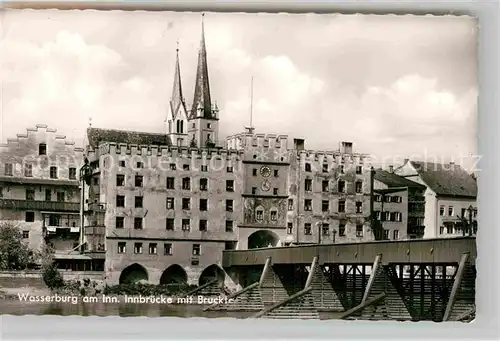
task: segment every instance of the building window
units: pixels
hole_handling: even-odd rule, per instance
[[[57,201],[60,202],[64,202],[65,200],[65,193],[63,192],[57,192]]]
[[[311,172],[311,164],[309,163],[305,163],[305,171],[307,172]]]
[[[5,165],[4,174],[7,176],[12,176],[13,174],[13,165],[9,163],[6,163]]]
[[[323,224],[322,227],[322,235],[324,236],[328,236],[330,234],[329,225],[330,224]]]
[[[143,162],[140,162],[140,161],[136,163],[137,169],[144,168],[144,166]]]
[[[200,185],[200,190],[203,191],[207,191],[208,189],[208,179],[204,178],[201,178],[199,183]]]
[[[116,198],[116,206],[119,207],[124,207],[125,205],[125,196],[119,195],[117,195]]]
[[[279,171],[280,170],[276,169],[274,171],[274,177],[278,177],[279,175]]]
[[[135,187],[142,187],[143,185],[143,176],[137,175],[135,177]]]
[[[3,189],[4,188],[0,187],[0,198],[3,198]]]
[[[343,174],[345,173],[345,166],[344,165],[340,165],[340,173]]]
[[[346,224],[344,221],[340,221],[339,224],[339,236],[341,237],[345,236]]]
[[[124,228],[124,217],[116,217],[115,220],[115,227],[118,228]]]
[[[24,173],[25,177],[31,177],[33,176],[32,169],[33,169],[32,164],[25,164]]]
[[[182,230],[185,231],[189,231],[190,229],[190,219],[182,219]]]
[[[169,167],[171,171],[172,170],[176,170],[176,164],[174,163],[170,163]]]
[[[183,167],[184,172],[185,171],[189,171],[190,167],[189,168],[189,164],[184,164]]]
[[[449,206],[448,210],[448,214],[449,216],[453,216],[454,214],[454,208],[453,206]]]
[[[270,213],[270,217],[271,221],[276,221],[277,219],[277,211],[273,210]]]
[[[226,200],[226,211],[229,212],[233,212],[233,200]]]
[[[461,210],[461,218],[465,218],[466,216],[466,210],[467,209],[463,208]]]
[[[229,173],[233,173],[233,167],[231,166],[227,166],[226,169],[227,172]]]
[[[343,193],[344,193],[346,189],[345,182],[344,180],[339,180],[338,183],[338,192]]]
[[[356,181],[355,184],[355,192],[358,193],[362,193],[362,182],[360,181]]]
[[[328,173],[328,165],[327,163],[323,163],[322,166],[322,170],[324,173]]]
[[[34,189],[26,189],[26,200],[30,200],[31,201],[35,200],[35,193]]]
[[[157,244],[155,243],[150,243],[149,246],[149,254],[153,255],[157,254]]]
[[[356,174],[362,174],[362,166],[356,166]]]
[[[126,167],[126,163],[125,160],[120,160],[119,163],[119,167],[123,167],[122,168]]]
[[[391,212],[383,212],[383,216],[382,217],[383,221],[391,221]]]
[[[345,213],[345,200],[339,200],[338,205],[338,212],[341,213]]]
[[[358,225],[360,224],[356,225],[356,237],[363,237],[363,225]]]
[[[226,180],[226,191],[229,192],[234,192],[234,181],[232,180]]]
[[[329,211],[329,201],[327,200],[322,200],[322,212],[326,212]]]
[[[201,171],[203,172],[207,172],[208,170],[208,166],[206,165],[201,165]]]
[[[134,229],[143,229],[143,218],[139,217],[135,217],[134,220]]]
[[[374,201],[379,202],[383,201],[382,200],[382,196],[378,194],[374,195]]]
[[[29,231],[22,231],[22,238],[24,239],[28,239],[29,237]]]
[[[39,155],[47,155],[47,147],[45,143],[40,143],[38,147],[39,147]]]
[[[322,183],[322,192],[328,192],[329,188],[329,181],[327,180],[323,180]]]
[[[374,219],[378,221],[380,221],[381,216],[381,212],[379,211],[374,211]]]
[[[273,188],[273,195],[278,195],[278,188]]]
[[[398,240],[399,238],[399,232],[398,230],[394,230],[393,233],[393,240]]]
[[[26,212],[25,215],[25,222],[34,222],[35,220],[35,216],[34,212]]]
[[[50,178],[55,179],[57,179],[57,167],[53,166],[51,166],[50,169]]]
[[[293,232],[293,223],[289,222],[287,225],[287,234],[292,234]]]
[[[135,208],[142,208],[143,206],[143,197],[141,196],[135,196]]]
[[[305,179],[305,191],[312,191],[312,180],[310,179]]]
[[[172,244],[170,243],[165,243],[164,246],[164,255],[172,255]]]
[[[172,218],[167,218],[166,221],[166,230],[174,230],[174,219]]]
[[[172,210],[174,209],[174,198],[170,198],[172,197],[166,199],[166,208]]]
[[[190,210],[190,198],[182,198],[182,209],[185,210]]]
[[[202,231],[207,231],[207,220],[200,220],[199,223],[199,230]]]
[[[288,199],[288,211],[292,211],[293,209],[293,199]]]
[[[400,212],[395,212],[395,221],[397,222],[401,222],[402,220],[402,216]]]
[[[257,169],[253,168],[255,169],[252,169],[252,174],[253,176],[257,176]]]
[[[169,189],[175,189],[175,178],[171,177],[167,177],[166,182],[166,188]]]
[[[311,227],[311,223],[305,223],[304,226],[304,234],[307,235],[311,235],[312,233]]]
[[[442,205],[440,207],[440,216],[444,216],[445,212],[445,207],[446,206]]]
[[[208,199],[200,199],[199,203],[199,207],[200,211],[207,211],[208,209]]]
[[[124,242],[118,242],[118,251],[116,251],[120,254],[122,254],[126,253],[126,243]]]
[[[389,240],[389,233],[390,231],[386,229],[384,229],[383,232],[383,239],[385,240]]]
[[[257,191],[257,187],[252,187],[252,194],[255,195]]]
[[[142,251],[143,245],[142,243],[134,243],[134,253],[137,254],[142,254],[143,250]]]
[[[226,220],[225,225],[225,231],[228,232],[233,232],[233,221],[231,220]]]
[[[312,211],[312,200],[310,199],[305,199],[304,202],[304,210],[307,211]]]
[[[261,209],[257,209],[256,212],[256,220],[258,221],[262,221],[263,219],[263,210]]]
[[[116,177],[116,185],[120,187],[125,185],[125,176],[122,174],[118,174]]]
[[[100,185],[99,184],[99,178],[95,177],[93,179],[93,184],[96,186]]]
[[[182,189],[185,190],[190,190],[190,178],[183,178],[182,181]]]
[[[192,250],[192,254],[195,256],[200,256],[201,252],[201,248],[200,244],[193,244]]]
[[[74,180],[76,180],[76,168],[71,167],[70,169],[69,167],[69,179]]]
[[[356,202],[355,205],[356,213],[362,213],[362,202],[358,202],[360,201]]]

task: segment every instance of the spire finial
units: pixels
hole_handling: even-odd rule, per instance
[[[176,51],[178,54],[179,50],[179,40],[177,37],[176,44]]]
[[[92,126],[92,117],[89,117],[89,128],[93,127]]]

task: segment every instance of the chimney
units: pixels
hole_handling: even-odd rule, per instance
[[[388,168],[389,168],[389,172],[392,173],[394,172],[394,168],[393,165],[389,165]]]
[[[341,142],[341,147],[340,152],[343,154],[352,154],[353,150],[353,144],[352,142],[348,142],[345,141]]]
[[[298,151],[306,149],[305,148],[305,141],[304,139],[300,139],[294,138],[294,149]]]

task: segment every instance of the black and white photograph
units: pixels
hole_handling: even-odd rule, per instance
[[[475,17],[460,15],[404,15],[252,13],[11,9],[1,12],[0,61],[0,315],[29,315],[263,319],[470,322],[476,318],[476,237],[479,221],[477,180],[481,175],[481,156],[477,150],[478,73],[477,48],[478,23]]]

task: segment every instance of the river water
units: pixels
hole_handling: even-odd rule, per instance
[[[202,311],[207,305],[189,304],[191,305],[177,304],[173,305],[165,304],[145,304],[123,303],[104,303],[100,302],[92,303],[87,303],[79,302],[75,304],[67,303],[57,303],[23,302],[17,299],[0,299],[0,314],[19,315],[57,315],[66,316],[70,315],[87,316],[119,316],[123,317],[132,316],[159,317],[201,317],[212,318],[223,317],[244,318],[253,315],[249,312],[230,312],[232,313],[214,311],[208,312]]]

